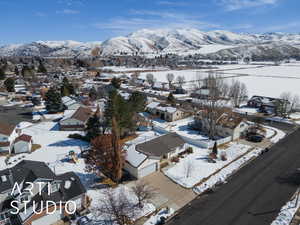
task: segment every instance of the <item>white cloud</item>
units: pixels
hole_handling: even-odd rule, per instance
[[[184,1],[180,2],[169,1],[165,0],[166,1],[158,1],[157,3],[158,5],[173,6],[184,6],[188,5],[188,3]]]
[[[216,24],[210,23],[205,21],[201,21],[198,17],[190,16],[190,15],[168,12],[161,12],[145,10],[131,10],[130,13],[134,17],[123,17],[113,18],[107,21],[99,23],[93,24],[93,26],[99,29],[106,30],[113,30],[114,32],[118,32],[123,34],[127,33],[141,29],[147,28],[152,29],[167,28],[171,29],[182,28],[190,28],[205,29],[220,28],[220,26]]]
[[[248,8],[264,6],[271,6],[276,4],[281,0],[217,0],[218,4],[222,5],[226,10],[231,11],[243,9]]]
[[[67,9],[63,9],[65,10],[56,11],[57,14],[63,14],[67,15],[78,14],[81,12],[77,10]]]

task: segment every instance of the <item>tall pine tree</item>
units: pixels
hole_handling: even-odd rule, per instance
[[[64,110],[64,106],[62,102],[60,93],[55,90],[54,88],[50,88],[46,94],[45,97],[46,97],[45,106],[46,104],[46,109],[49,113],[53,113],[62,112]]]

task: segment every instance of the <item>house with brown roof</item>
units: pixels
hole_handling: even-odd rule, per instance
[[[233,139],[231,140],[236,140],[240,138],[245,131],[249,128],[249,124],[241,117],[236,113],[228,112],[226,112],[221,115],[216,121],[216,127],[215,125],[216,130],[216,134],[221,137],[230,137]],[[208,120],[203,116],[199,115],[195,117],[195,121],[197,124],[201,124],[201,130],[207,133],[208,133],[211,126],[210,127]]]
[[[226,137],[229,136],[231,136],[233,141],[234,140],[239,139],[245,131],[249,128],[249,124],[242,118],[236,114],[234,113],[223,113],[217,121],[217,127],[216,125],[218,135]]]
[[[22,153],[27,153],[31,152],[32,148],[32,142],[33,144],[32,137],[32,136],[24,134],[19,135],[14,141],[13,150],[15,154]]]
[[[72,112],[64,117],[59,123],[60,127],[60,130],[65,131],[83,131],[85,127],[88,120],[92,114],[93,113],[91,109],[87,107],[83,107],[81,106],[74,112]]]
[[[13,142],[17,136],[17,134],[16,127],[12,125],[5,123],[0,122],[0,153],[3,152],[8,152],[10,153]]]

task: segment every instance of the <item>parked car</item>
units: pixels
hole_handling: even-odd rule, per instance
[[[92,221],[86,216],[84,216],[78,219],[76,224],[79,225],[87,225]]]
[[[257,142],[255,143],[262,142],[264,138],[264,137],[260,135],[249,135],[248,137],[247,135],[247,140],[251,142]]]

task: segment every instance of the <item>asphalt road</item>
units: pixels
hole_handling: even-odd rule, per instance
[[[299,129],[272,147],[269,152],[265,153],[244,167],[229,180],[227,184],[220,186],[214,193],[200,196],[185,207],[172,220],[167,223],[169,225],[270,225],[278,214],[280,209],[292,196],[296,191],[298,185],[292,184],[293,179],[290,178],[290,174],[293,174],[300,166],[300,129]]]

